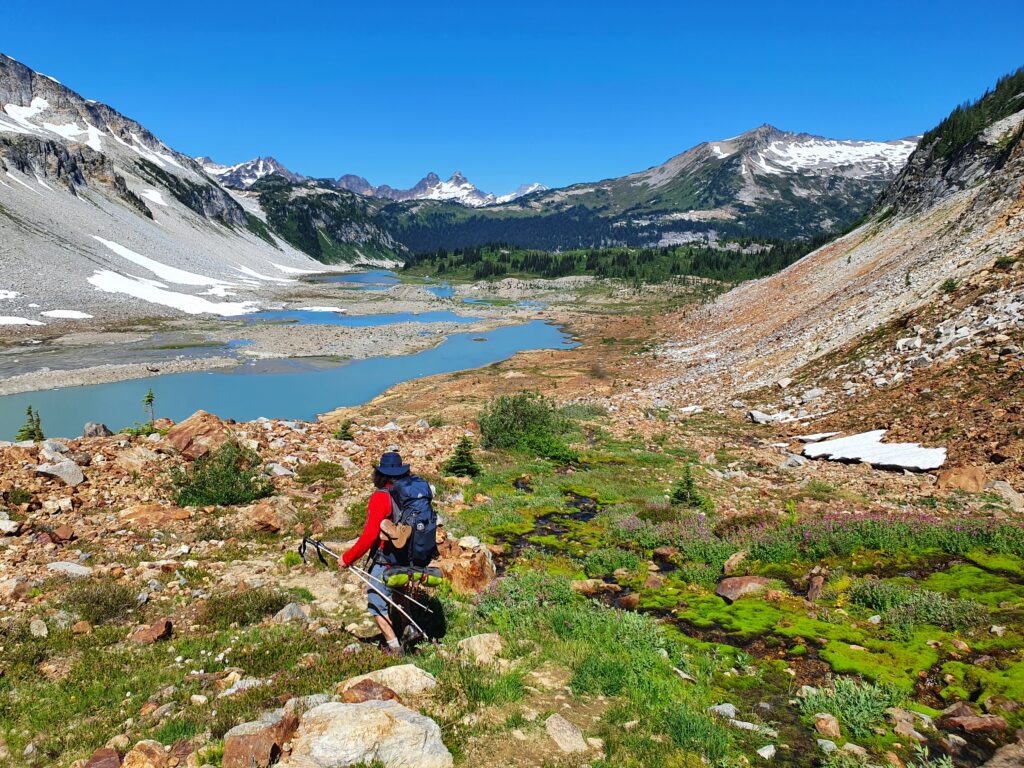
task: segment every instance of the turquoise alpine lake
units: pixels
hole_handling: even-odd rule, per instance
[[[303,325],[335,325],[349,327],[362,327],[381,326],[404,322],[428,323],[439,322],[464,323],[479,321],[480,317],[464,316],[445,310],[416,313],[408,312],[390,313],[375,315],[349,315],[338,312],[299,310],[276,310],[259,312],[241,317],[247,322],[268,322],[291,323]],[[229,318],[235,320],[240,318]]]
[[[87,421],[101,422],[116,431],[144,419],[142,400],[151,387],[155,395],[156,415],[180,421],[200,409],[243,422],[260,417],[309,420],[332,409],[364,403],[394,385],[411,379],[480,367],[509,358],[517,352],[535,349],[568,349],[577,345],[563,329],[539,319],[525,324],[501,327],[484,333],[454,333],[437,346],[417,353],[341,362],[319,358],[263,361],[215,371],[165,375],[119,382],[23,393],[0,397],[0,439],[11,439],[24,421],[27,406],[40,412],[44,431],[48,437],[77,437]]]

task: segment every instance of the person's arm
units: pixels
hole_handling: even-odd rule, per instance
[[[367,520],[361,535],[352,547],[342,555],[339,561],[339,567],[351,565],[368,552],[379,538],[381,523],[390,516],[392,509],[390,494],[385,491],[380,491],[373,493],[368,504]]]

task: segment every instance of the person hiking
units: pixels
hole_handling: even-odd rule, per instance
[[[436,538],[437,519],[431,504],[432,494],[429,484],[411,472],[398,452],[385,452],[374,469],[372,481],[376,490],[369,498],[365,527],[357,541],[337,559],[339,569],[352,566],[367,553],[371,553],[367,594],[368,609],[384,636],[388,652],[397,655],[403,652],[390,615],[390,608],[395,596],[387,584],[388,569],[398,567],[424,567],[437,555]]]

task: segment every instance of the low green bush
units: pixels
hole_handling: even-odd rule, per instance
[[[908,638],[920,625],[930,625],[953,631],[958,631],[981,625],[988,619],[988,613],[984,606],[974,601],[950,597],[935,591],[917,589],[879,580],[869,579],[855,584],[850,595],[852,602],[882,614],[883,624],[898,638]]]
[[[836,717],[842,729],[856,738],[863,738],[871,735],[871,729],[884,722],[886,709],[900,705],[904,699],[903,693],[894,686],[870,683],[853,678],[844,677],[836,679],[833,690],[823,689],[810,694],[801,700],[800,709],[804,716],[812,718],[819,713],[829,713]]]
[[[235,441],[229,441],[216,450],[199,458],[190,466],[174,466],[170,472],[170,484],[175,502],[180,506],[223,506],[249,503],[272,494],[274,490],[272,482],[261,474],[261,461],[257,453]]]
[[[137,597],[139,590],[130,585],[108,580],[84,580],[73,584],[65,594],[63,600],[68,609],[82,619],[95,626],[119,621],[128,617],[137,607]]]
[[[638,570],[642,559],[634,552],[618,548],[599,548],[590,552],[584,559],[584,571],[589,578],[600,578],[611,575],[617,570],[621,568],[631,571]]]
[[[317,482],[331,482],[341,479],[345,476],[345,470],[341,465],[331,462],[322,461],[314,463],[306,464],[301,465],[296,472],[296,480],[305,485],[311,485]]]
[[[510,450],[565,462],[576,460],[576,454],[568,446],[564,438],[570,423],[559,411],[553,402],[533,392],[523,392],[509,396],[499,396],[488,403],[478,418],[484,447]]]
[[[333,436],[337,439],[340,440],[350,441],[354,439],[354,435],[352,431],[353,423],[351,420],[345,420],[335,432]]]
[[[255,623],[278,612],[293,599],[288,593],[268,588],[253,588],[234,593],[213,594],[207,603],[202,613],[203,622],[218,629],[226,629],[236,622],[240,627]]]

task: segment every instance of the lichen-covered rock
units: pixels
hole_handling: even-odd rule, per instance
[[[284,768],[343,768],[380,762],[386,768],[451,768],[454,759],[442,741],[440,728],[433,720],[410,710],[394,701],[369,701],[353,704],[333,702],[321,705],[304,714],[292,744],[292,753],[280,764]]]
[[[403,664],[378,670],[343,681],[337,687],[337,692],[343,694],[349,689],[365,680],[369,680],[386,687],[403,697],[419,695],[431,691],[437,687],[437,681],[433,675],[412,664]]]

